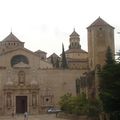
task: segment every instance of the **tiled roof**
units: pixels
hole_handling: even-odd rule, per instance
[[[68,49],[68,50],[64,52],[66,53],[87,53],[87,52],[81,49]]]
[[[43,53],[47,54],[47,53],[41,50],[37,50],[37,51],[34,52],[37,53]]]
[[[58,58],[61,58],[55,53],[54,53],[47,58],[51,58],[51,56]]]
[[[86,28],[89,28],[95,26],[109,26],[113,28],[115,28],[110,25],[105,21],[101,18],[100,17],[96,19],[91,25]]]
[[[12,32],[4,39],[3,40],[2,42],[21,42]]]
[[[70,36],[79,36],[79,34],[74,30]]]

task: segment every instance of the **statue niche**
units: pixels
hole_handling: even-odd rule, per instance
[[[7,108],[10,108],[12,106],[11,93],[7,93],[7,98],[6,102]]]
[[[37,98],[36,93],[33,93],[32,96],[32,105],[34,108],[37,104]]]
[[[25,75],[24,71],[20,71],[18,74],[18,80],[19,84],[25,84]]]

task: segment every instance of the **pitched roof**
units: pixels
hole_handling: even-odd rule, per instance
[[[47,59],[53,57],[51,56],[59,58],[61,58],[55,53],[54,53],[47,58]]]
[[[95,26],[109,26],[113,28],[115,28],[110,25],[105,21],[101,18],[100,17],[96,19],[91,25],[86,28],[89,28]]]
[[[70,37],[73,36],[79,36],[79,35],[75,30],[74,28],[74,30],[70,36]]]
[[[22,42],[11,32],[6,38],[1,41],[3,42]]]
[[[34,52],[37,53],[43,53],[47,54],[47,53],[41,50],[37,50],[37,51]]]

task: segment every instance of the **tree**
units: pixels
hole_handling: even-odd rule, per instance
[[[117,62],[120,62],[120,50],[116,53],[117,59],[116,58]]]
[[[54,60],[52,55],[51,57],[51,62],[54,68]]]
[[[85,94],[83,93],[77,96],[73,96],[69,93],[66,94],[61,97],[60,103],[59,101],[62,110],[67,113],[77,115],[87,115],[89,117],[98,117],[99,113],[101,109],[101,107],[99,102],[96,98],[94,101],[91,99],[87,99]]]
[[[109,47],[106,54],[106,63],[103,67],[101,71],[99,72],[100,80],[99,93],[100,91],[99,95],[102,102],[104,111],[109,114],[111,115],[110,120],[118,120],[116,119],[115,118],[116,115],[113,115],[117,113],[119,114],[120,112],[120,91],[119,93],[120,89],[120,63],[116,63],[114,59],[111,51]]]
[[[102,106],[101,102],[98,98],[94,98],[94,100],[89,98],[88,101],[87,108],[86,106],[87,112],[87,114],[88,116],[96,119],[97,118],[99,118],[99,114],[100,114],[102,110]]]
[[[86,115],[87,111],[87,109],[88,99],[87,99],[85,94],[83,93],[79,95],[74,98],[74,106],[72,112],[73,114],[78,115]]]
[[[84,94],[77,96],[73,96],[69,93],[66,94],[61,97],[60,103],[59,101],[62,110],[67,113],[71,114],[80,115],[84,115],[85,113],[85,109],[86,111],[85,106],[87,102],[87,100]]]
[[[106,61],[105,59],[106,65],[110,65],[115,63],[115,58],[114,60],[113,54],[110,47],[108,46],[106,53]]]
[[[62,61],[61,66],[63,69],[67,69],[68,67],[68,66],[65,53],[64,49],[64,45],[62,43]]]
[[[61,108],[61,110],[63,110],[65,112],[70,113],[71,110],[70,109],[71,106],[70,103],[72,96],[70,93],[68,93],[66,94],[62,96],[61,96],[60,100],[61,99],[59,103]]]
[[[56,61],[56,68],[59,68],[59,58],[57,58]]]

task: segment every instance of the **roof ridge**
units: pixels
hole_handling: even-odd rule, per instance
[[[75,31],[75,27],[74,29],[70,36],[79,36],[79,34]]]
[[[92,24],[87,27],[88,28],[95,26],[109,26],[113,28],[115,27],[113,27],[104,20],[99,16]]]
[[[21,42],[11,31],[10,34],[1,41],[3,42]]]
[[[49,58],[54,55],[57,55],[55,56],[59,57],[59,54],[58,56],[55,52],[51,54],[48,58]]]

